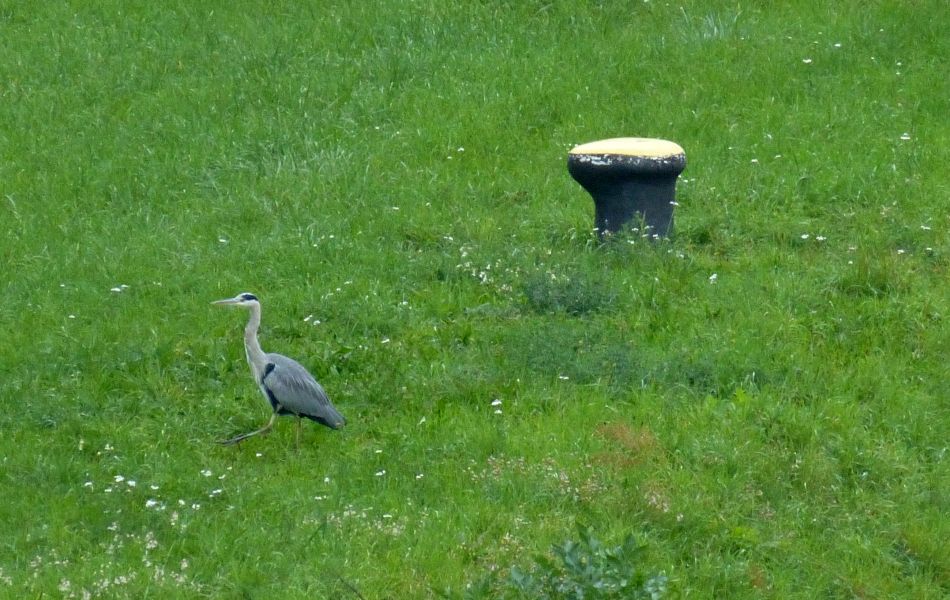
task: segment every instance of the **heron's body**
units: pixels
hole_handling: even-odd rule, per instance
[[[279,415],[294,415],[300,418],[307,418],[336,430],[345,424],[345,420],[332,404],[324,389],[300,363],[288,357],[274,353],[266,353],[262,350],[257,338],[261,315],[260,303],[253,294],[243,293],[232,299],[218,301],[214,304],[243,306],[250,310],[250,317],[245,330],[244,341],[247,360],[256,383],[274,411],[268,424],[259,430],[227,440],[221,443],[232,444],[270,430]]]
[[[274,353],[267,353],[265,357],[267,362],[263,372],[259,377],[255,375],[262,392],[274,411],[281,415],[291,414],[307,418],[331,428],[336,429],[345,424],[345,420],[331,403],[323,388],[300,363],[288,357]]]

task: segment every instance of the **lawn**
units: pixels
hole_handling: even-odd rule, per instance
[[[0,598],[518,598],[518,574],[552,572],[553,548],[591,535],[612,549],[630,535],[639,548],[619,565],[632,579],[665,578],[666,598],[943,598],[950,595],[950,474],[946,454],[950,432],[950,86],[946,79],[950,17],[943,0],[807,2],[526,1],[333,3],[299,2],[0,2],[0,399]],[[631,232],[601,242],[592,230],[593,203],[566,171],[567,151],[578,143],[619,135],[672,139],[687,151],[672,237],[652,243]],[[241,343],[246,314],[209,304],[246,290],[263,301],[263,349],[297,358],[320,380],[349,424],[338,432],[307,422],[298,448],[292,418],[282,418],[273,433],[227,448],[214,442],[264,425],[270,410],[251,379]]]

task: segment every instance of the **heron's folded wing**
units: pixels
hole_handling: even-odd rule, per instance
[[[343,419],[333,406],[324,389],[302,365],[290,358],[276,354],[268,354],[268,363],[275,365],[272,369],[268,369],[262,380],[263,385],[284,409],[295,414],[311,417],[335,427],[342,423]]]

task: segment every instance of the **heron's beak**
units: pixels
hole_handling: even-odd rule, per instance
[[[212,302],[212,305],[233,305],[239,303],[240,300],[237,298],[231,298],[219,300]]]

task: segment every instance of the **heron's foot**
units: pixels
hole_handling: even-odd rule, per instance
[[[217,441],[218,444],[223,445],[232,445],[237,444],[255,435],[261,434],[265,434],[268,432],[259,430],[257,431],[248,433],[237,436],[233,438],[222,440]]]
[[[260,435],[267,434],[272,429],[277,417],[276,411],[272,416],[268,423],[261,428],[257,430],[247,433],[225,440],[218,441],[219,444],[224,445],[233,445],[245,440],[256,435]]]

